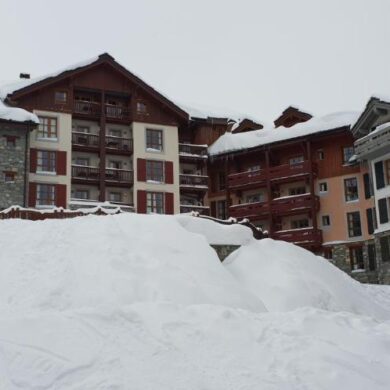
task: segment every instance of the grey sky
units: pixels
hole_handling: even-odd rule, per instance
[[[375,92],[390,93],[390,52],[388,45],[390,34],[390,0],[224,0],[146,0],[129,1],[71,0],[62,1],[50,0],[0,0],[1,31],[2,41],[0,69],[0,81],[18,78],[19,71],[30,72],[32,77],[47,73],[103,52],[108,52],[125,66],[174,100],[229,108],[250,114],[269,123],[288,105],[296,105],[315,114],[362,108],[369,96]]]

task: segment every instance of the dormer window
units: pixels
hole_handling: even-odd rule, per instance
[[[56,91],[55,94],[55,103],[61,104],[65,104],[67,101],[67,92],[65,91]]]

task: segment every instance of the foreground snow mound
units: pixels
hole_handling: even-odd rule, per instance
[[[0,253],[0,310],[20,311],[24,313],[33,309],[54,310],[74,309],[102,305],[123,305],[138,302],[173,302],[183,304],[217,304],[257,311],[266,310],[260,300],[240,286],[221,264],[216,254],[203,237],[188,232],[171,216],[149,216],[133,214],[124,214],[115,216],[90,216],[66,220],[49,220],[38,222],[16,220],[2,221],[0,225],[0,239],[3,244]]]
[[[224,262],[226,267],[242,285],[262,299],[268,310],[273,311],[285,311],[307,306],[332,311],[348,311],[353,313],[373,316],[382,319],[390,319],[390,308],[386,308],[374,301],[372,294],[368,294],[365,287],[334,266],[325,259],[297,246],[285,242],[268,239],[264,239],[242,247],[230,255]]]
[[[239,224],[225,225],[218,223],[212,220],[204,219],[187,215],[179,215],[174,217],[187,231],[203,235],[209,244],[222,245],[246,245],[254,240],[253,233],[250,228]]]

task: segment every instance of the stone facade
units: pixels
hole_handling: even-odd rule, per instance
[[[221,261],[221,262],[234,251],[240,247],[240,245],[217,245],[211,244],[210,246],[216,251],[218,256]]]
[[[390,258],[383,258],[382,253],[382,249],[381,245],[380,240],[383,237],[390,237],[390,231],[375,234],[375,243],[377,256],[377,260],[379,281],[380,284],[390,284]]]
[[[0,122],[0,206],[0,210],[4,209],[12,205],[26,206],[26,177],[28,170],[28,141],[29,131],[26,125],[7,122]]]

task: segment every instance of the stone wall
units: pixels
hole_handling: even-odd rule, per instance
[[[25,206],[25,189],[26,167],[28,170],[28,165],[26,165],[26,140],[27,130],[25,126],[21,125],[20,126],[10,123],[0,123],[0,206],[0,210],[8,207],[12,205],[16,205]],[[15,172],[14,181],[10,182],[5,182],[5,172]],[[15,146],[8,144],[7,146],[7,137],[5,136],[15,137]]]
[[[211,244],[210,246],[216,251],[218,256],[221,261],[221,262],[234,251],[240,247],[239,245],[217,245]]]
[[[379,283],[384,284],[390,284],[390,259],[383,259],[382,256],[382,251],[380,243],[380,239],[381,237],[390,236],[390,231],[389,231],[381,233],[375,234],[375,242],[377,258],[378,272],[379,279]]]

